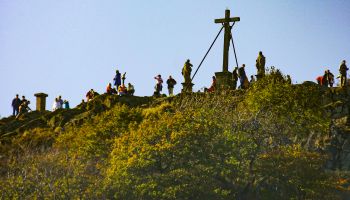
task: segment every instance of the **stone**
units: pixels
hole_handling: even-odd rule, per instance
[[[232,74],[231,72],[217,72],[215,73],[216,79],[216,86],[218,91],[228,90],[233,89],[233,85]]]
[[[181,83],[183,87],[183,90],[182,88],[181,93],[192,93],[194,84],[190,82],[188,83]]]
[[[46,109],[46,97],[48,97],[48,95],[44,93],[37,93],[33,95],[36,97],[36,110],[40,112],[47,110]]]

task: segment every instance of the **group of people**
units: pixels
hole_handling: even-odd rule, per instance
[[[15,117],[17,118],[21,115],[31,110],[29,106],[30,102],[30,101],[25,98],[25,96],[22,96],[22,99],[20,99],[18,94],[16,94],[16,96],[12,101],[13,112],[13,116],[17,116]]]
[[[106,91],[106,93],[111,95],[114,94],[119,94],[121,96],[128,95],[133,96],[135,91],[134,86],[130,83],[129,82],[127,88],[124,84],[117,86],[119,87],[113,88],[111,83],[110,82],[107,86]],[[119,89],[116,89],[117,88]]]
[[[116,72],[114,79],[113,78],[115,88],[112,88],[112,84],[110,82],[107,86],[106,93],[109,94],[117,94],[121,96],[128,95],[133,96],[135,91],[135,90],[134,86],[130,83],[129,82],[127,87],[125,86],[126,72],[122,75],[121,74],[117,69]]]
[[[239,79],[240,83],[239,89],[245,89],[249,87],[249,85],[262,78],[265,76],[265,69],[266,59],[262,52],[260,51],[256,60],[257,75],[255,80],[254,75],[250,76],[250,82],[248,79],[245,70],[245,63],[240,67],[233,68],[232,77],[232,88],[236,90],[238,81]],[[122,74],[117,69],[113,81],[114,88],[111,83],[108,83],[106,90],[106,93],[111,95],[114,94],[121,95],[119,96],[128,95],[133,96],[135,91],[134,86],[129,82],[127,88],[125,85],[126,73]],[[30,101],[26,100],[24,95],[21,100],[17,94],[12,103],[13,111],[13,115],[18,117],[21,114],[27,112],[32,109],[29,108]],[[329,71],[331,70],[326,70],[323,76],[320,76],[316,79],[319,84],[326,87],[333,87],[334,83],[334,75]],[[192,65],[189,59],[185,62],[182,72],[182,74],[184,77],[184,85],[193,85],[191,78]],[[344,88],[347,84],[347,72],[349,69],[346,64],[346,60],[343,60],[339,68],[340,75],[336,78],[340,78],[340,86]],[[55,99],[52,109],[54,111],[62,108],[69,109],[69,102],[66,100],[62,100],[61,96]],[[163,88],[163,80],[160,74],[154,77],[156,81],[154,96],[159,96]],[[177,83],[175,79],[170,75],[166,82],[168,90],[169,96],[173,96],[173,92],[174,88]],[[209,89],[205,88],[205,92],[214,92],[217,88],[217,81],[215,75],[212,78],[212,83]],[[99,94],[92,89],[87,92],[86,97],[87,102],[90,101]],[[292,83],[289,75],[288,75],[288,82]]]
[[[317,77],[316,80],[319,85],[326,87],[333,87],[335,81],[333,73],[330,72],[330,70],[325,70],[324,75],[322,76]],[[346,62],[347,61],[343,60],[340,65],[339,70],[340,75],[336,78],[340,78],[340,87],[344,87],[347,86],[347,72],[349,69],[346,64]]]
[[[61,96],[60,96],[56,98],[55,98],[52,108],[53,111],[60,109],[70,109],[69,102],[67,100],[63,100]]]
[[[256,80],[254,76],[255,75],[251,75],[249,81],[244,68],[247,66],[244,64],[240,67],[235,67],[232,73],[232,88],[235,89],[238,87],[240,89],[246,89],[250,86],[249,85],[253,83],[257,80],[259,80],[265,76],[265,69],[266,59],[262,52],[260,51],[257,59],[256,60],[256,65],[257,71]],[[212,78],[212,83],[210,87],[208,88],[204,88],[205,92],[214,92],[216,89],[216,78],[214,75]],[[238,81],[240,82],[240,86],[237,85]]]
[[[160,74],[159,74],[155,77],[154,78],[156,81],[154,96],[159,96],[162,90],[163,86],[163,80]],[[170,75],[167,81],[166,81],[168,89],[169,96],[173,96],[173,92],[174,88],[177,83],[175,79]]]

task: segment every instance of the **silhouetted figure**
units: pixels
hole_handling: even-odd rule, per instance
[[[340,66],[339,71],[340,73],[341,87],[345,87],[346,86],[347,72],[349,70],[346,65],[346,61],[344,60],[343,60]]]
[[[113,80],[114,80],[114,85],[116,88],[117,90],[121,84],[121,74],[118,69],[117,71],[116,69],[116,74]]]
[[[191,75],[192,67],[193,65],[191,64],[189,58],[184,65],[183,69],[182,70],[182,74],[184,77],[184,83],[191,83]]]
[[[237,87],[238,77],[238,72],[237,74],[238,67],[234,67],[236,68],[233,70],[232,77],[233,85],[233,89],[234,91]]]
[[[212,78],[212,83],[209,89],[205,89],[205,92],[214,92],[216,89],[216,78],[214,75]]]
[[[334,81],[334,75],[329,71],[331,70],[327,70],[327,80],[330,87],[333,87]]]
[[[266,60],[264,56],[260,50],[258,57],[256,61],[257,75],[257,80],[258,80],[264,77],[265,75],[265,66]]]
[[[160,74],[155,77],[153,78],[156,79],[156,83],[154,95],[158,96],[162,90],[162,87],[163,79],[162,79]]]
[[[240,81],[240,87],[241,89],[245,89],[248,88],[249,84],[248,79],[246,75],[245,68],[245,64],[243,64],[242,67],[241,66],[238,70],[238,74]]]
[[[31,110],[29,106],[30,102],[30,101],[27,100],[23,101],[22,99],[21,105],[19,107],[19,113],[16,117],[17,120],[21,115],[22,115],[26,113],[30,110]],[[25,98],[23,95],[22,98],[23,96],[25,100]]]
[[[59,95],[58,100],[60,104],[60,108],[63,108],[63,102],[64,104],[62,97],[60,96]]]
[[[26,96],[22,96],[21,103],[22,104],[24,102],[28,102],[28,100],[24,97]]]
[[[322,78],[322,86],[327,87],[328,87],[329,82],[328,81],[328,74],[327,69],[324,73],[323,77]]]
[[[169,96],[173,96],[173,91],[174,87],[177,83],[175,79],[172,78],[172,76],[169,76],[169,77],[166,83],[167,83],[168,88]]]
[[[135,91],[134,86],[130,83],[128,83],[127,91],[128,95],[133,96]]]
[[[21,105],[21,101],[18,94],[16,94],[16,96],[12,101],[13,112],[13,116],[17,116],[19,113],[19,106]]]

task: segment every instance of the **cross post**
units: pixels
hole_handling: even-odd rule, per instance
[[[231,31],[230,22],[233,22],[240,21],[240,19],[239,17],[235,17],[231,18],[230,15],[230,10],[227,9],[225,12],[225,18],[219,19],[215,19],[215,23],[219,23],[223,24],[225,30],[224,31],[224,40],[223,59],[223,72],[228,72],[229,58],[229,50],[231,35]]]

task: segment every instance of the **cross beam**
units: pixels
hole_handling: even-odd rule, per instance
[[[225,18],[219,19],[215,19],[215,23],[219,23],[223,24],[225,29],[224,40],[223,60],[223,72],[228,72],[229,56],[229,50],[231,35],[231,31],[230,22],[235,22],[240,21],[240,17],[235,17],[231,18],[230,15],[230,10],[227,9],[225,12]]]

